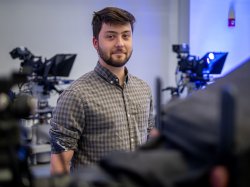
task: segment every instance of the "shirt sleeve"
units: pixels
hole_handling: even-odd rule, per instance
[[[83,102],[77,93],[73,91],[65,90],[59,97],[57,104],[53,112],[52,118],[50,122],[51,126],[50,132],[51,142],[51,152],[54,153],[58,153],[69,150],[76,150],[77,148],[77,143],[80,138],[82,132],[85,124],[84,123],[84,117],[85,119],[84,111]]]

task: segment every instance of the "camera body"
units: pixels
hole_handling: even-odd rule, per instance
[[[189,45],[187,44],[174,44],[172,47],[173,52],[177,53],[178,63],[178,71],[180,71],[189,75],[190,79],[190,81],[202,80],[207,81],[207,76],[203,76],[205,73],[206,75],[205,71],[208,67],[208,64],[203,59],[199,59],[197,56],[191,55],[189,53]]]
[[[14,48],[10,53],[11,57],[14,59],[18,58],[23,61],[20,64],[22,68],[22,72],[28,75],[32,75],[33,73],[38,76],[42,76],[44,71],[44,64],[41,57],[35,56],[25,47],[16,47],[18,48]]]

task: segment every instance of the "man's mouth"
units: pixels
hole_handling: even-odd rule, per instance
[[[115,51],[111,54],[120,54],[118,55],[122,54],[126,54],[127,53],[123,50],[118,50],[116,51]]]

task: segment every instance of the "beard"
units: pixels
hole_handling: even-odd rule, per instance
[[[125,57],[122,61],[122,59],[115,60],[112,56],[112,54],[114,54],[116,53],[111,53],[111,55],[106,54],[105,51],[100,48],[100,45],[98,48],[98,53],[100,57],[101,58],[102,58],[105,63],[113,67],[121,67],[125,65],[128,61],[130,58],[132,54],[132,50],[130,53],[125,53],[122,49],[118,49],[114,52],[119,52],[122,54],[117,54],[118,55],[125,55]]]

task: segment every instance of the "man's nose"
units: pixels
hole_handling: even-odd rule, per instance
[[[116,47],[123,47],[124,45],[124,41],[122,37],[120,35],[118,38],[117,36]]]

